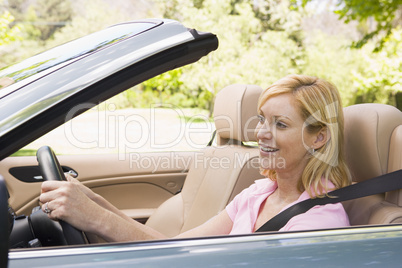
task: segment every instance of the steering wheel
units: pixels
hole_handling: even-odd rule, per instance
[[[45,181],[54,180],[61,181],[66,180],[62,169],[52,149],[48,146],[43,146],[39,148],[36,155],[40,170]],[[59,222],[62,228],[64,236],[66,240],[68,245],[87,244],[86,240],[85,235],[82,231],[77,229],[68,223],[61,220]]]

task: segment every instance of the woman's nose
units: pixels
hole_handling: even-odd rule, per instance
[[[273,137],[273,135],[269,126],[270,125],[265,122],[264,124],[259,123],[256,129],[256,135],[257,139],[261,140],[266,139],[272,139]]]

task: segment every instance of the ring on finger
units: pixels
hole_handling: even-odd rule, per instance
[[[46,214],[50,214],[51,212],[51,211],[48,207],[49,202],[46,202],[45,206],[44,211]]]

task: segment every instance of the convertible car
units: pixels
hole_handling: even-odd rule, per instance
[[[222,210],[235,195],[261,177],[259,173],[258,150],[255,146],[254,128],[257,122],[256,113],[257,100],[262,90],[260,86],[239,84],[228,86],[220,90],[216,97],[213,114],[214,122],[193,120],[197,115],[187,115],[184,109],[171,105],[147,109],[116,110],[111,98],[159,74],[197,61],[217,49],[219,41],[214,34],[186,28],[177,21],[151,19],[120,24],[52,49],[0,71],[0,267],[156,267],[276,266],[281,267],[360,267],[364,266],[397,267],[402,266],[402,191],[396,190],[344,202],[352,226],[347,228],[290,232],[265,232],[242,235],[203,237],[122,243],[107,243],[92,234],[82,232],[65,223],[49,220],[39,206],[40,185],[44,180],[62,179],[64,172],[69,172],[132,218],[146,224],[171,237],[201,224]],[[367,180],[402,168],[402,112],[394,107],[378,104],[361,104],[345,107],[345,144],[347,160],[357,184]],[[191,145],[183,147],[182,140]]]

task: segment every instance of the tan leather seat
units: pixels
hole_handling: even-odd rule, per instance
[[[387,173],[397,170],[402,169],[402,112],[391,106],[380,104],[359,104],[344,108],[345,122],[345,145],[346,159],[352,173],[353,182],[359,182]],[[345,202],[344,205],[352,225],[381,224],[402,223],[402,189],[384,194],[380,194]]]
[[[162,204],[145,224],[171,237],[200,225],[217,214],[242,190],[250,185],[257,179],[262,178],[259,172],[258,148],[243,145],[242,142],[256,141],[254,131],[257,122],[257,102],[262,91],[260,87],[252,85],[232,85],[223,89],[217,94],[214,109],[214,117],[217,133],[217,145],[208,147],[195,155],[184,184],[182,191]]]

